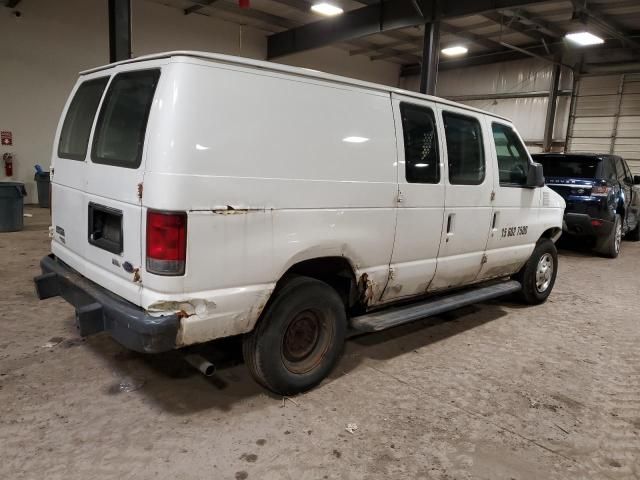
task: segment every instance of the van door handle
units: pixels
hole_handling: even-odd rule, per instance
[[[498,220],[499,212],[494,212],[492,222],[492,227],[491,227],[494,232],[497,230],[497,226]]]
[[[448,242],[450,238],[454,235],[455,221],[455,215],[454,213],[450,213],[447,218],[446,242]]]

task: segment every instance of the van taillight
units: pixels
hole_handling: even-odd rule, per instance
[[[148,272],[160,275],[181,275],[185,274],[186,252],[187,222],[187,216],[185,212],[164,212],[148,210],[147,215],[146,244],[146,268]]]

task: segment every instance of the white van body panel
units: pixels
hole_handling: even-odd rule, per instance
[[[57,159],[57,140],[54,148],[53,225],[65,229],[65,235],[54,234],[51,252],[86,277],[156,316],[181,311],[178,347],[251,331],[278,282],[290,267],[307,260],[330,257],[346,258],[362,288],[363,303],[369,307],[515,272],[526,262],[537,239],[546,229],[561,229],[564,202],[548,188],[500,190],[490,122],[506,120],[444,100],[303,69],[213,54],[176,52],[123,62],[84,73],[79,82],[129,70],[162,69],[148,119],[141,166],[131,169],[94,164],[90,157],[95,120],[85,161]],[[436,115],[441,163],[440,184],[410,184],[405,180],[402,129],[398,108],[402,101],[430,107]],[[448,182],[445,133],[441,117],[443,109],[475,117],[482,123],[486,165],[485,179],[480,186],[452,185]],[[148,272],[145,263],[147,210],[188,212],[186,274],[165,277]],[[87,243],[87,206],[90,201],[123,211],[124,251],[118,256]],[[518,225],[525,220],[531,227],[525,242],[521,237],[500,242],[491,218],[497,208],[501,225]],[[446,232],[447,216],[453,216],[453,232]],[[121,268],[125,261],[136,267],[133,274]],[[58,139],[68,104],[57,131]]]
[[[359,276],[366,272],[371,285],[370,305],[377,304],[386,281],[395,228],[395,205],[397,192],[396,141],[389,94],[264,72],[190,59],[177,60],[163,70],[162,117],[149,137],[148,162],[144,183],[143,205],[160,210],[183,210],[189,212],[188,235],[188,258],[187,273],[182,277],[164,277],[148,274],[142,265],[142,308],[154,310],[169,298],[175,301],[208,302],[207,314],[193,314],[183,320],[183,344],[251,330],[277,281],[293,265],[304,260],[330,256],[348,258]],[[350,136],[367,140],[359,143],[346,141]],[[166,297],[169,292],[196,292]],[[190,128],[182,128],[188,118]]]

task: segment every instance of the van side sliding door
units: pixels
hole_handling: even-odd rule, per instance
[[[483,114],[447,105],[438,105],[438,114],[442,123],[447,169],[444,224],[436,274],[430,287],[432,291],[465,285],[475,281],[482,267],[488,237],[491,227],[491,217],[492,213],[491,200],[494,184],[492,164],[487,146],[490,139],[490,133],[486,131]]]
[[[398,206],[396,234],[391,262],[391,272],[390,279],[384,292],[382,300],[387,301],[426,293],[436,271],[436,265],[442,230],[445,189],[441,158],[442,147],[441,138],[436,119],[437,112],[435,103],[393,94],[392,97],[398,153]]]

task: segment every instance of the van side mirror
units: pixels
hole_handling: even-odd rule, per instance
[[[531,188],[542,187],[545,185],[545,181],[543,171],[543,166],[539,163],[534,162],[530,166],[528,171],[525,186]]]
[[[634,175],[633,178],[633,184],[636,185],[640,185],[640,175]]]

